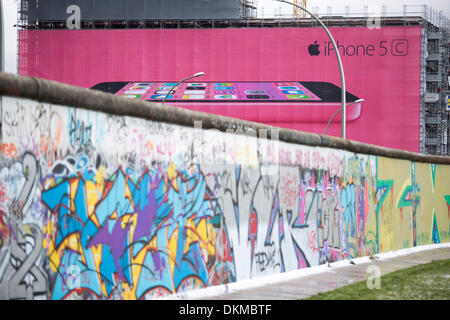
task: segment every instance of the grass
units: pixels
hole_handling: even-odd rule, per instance
[[[381,277],[380,285],[380,289],[369,289],[367,286],[367,281],[363,281],[328,292],[318,294],[307,299],[308,300],[450,300],[450,259],[446,260],[439,260],[405,269],[400,270],[389,273]]]

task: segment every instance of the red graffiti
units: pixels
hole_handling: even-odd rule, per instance
[[[283,197],[282,200],[284,205],[290,207],[294,206],[295,202],[295,200],[298,196],[299,195],[298,184],[299,186],[298,178],[296,175],[292,175],[289,173],[282,177],[281,186],[281,190],[284,192],[282,193]]]
[[[313,230],[311,230],[307,232],[308,245],[312,250],[314,252],[318,252],[319,250],[316,239],[317,239],[316,232]]]
[[[232,254],[231,256],[230,248],[228,244],[228,238],[226,233],[225,230],[222,230],[222,244],[223,252],[222,261],[224,262],[228,262],[232,263],[233,261]]]
[[[10,157],[13,159],[16,157],[18,152],[14,144],[14,143],[9,144],[7,143],[2,143],[1,147],[1,151],[5,156]]]
[[[9,240],[10,234],[10,229],[6,221],[6,213],[2,211],[0,211],[0,248],[2,245],[6,245],[7,241],[8,238]]]
[[[0,185],[0,203],[3,203],[7,201],[11,200],[7,195],[5,192],[6,188],[1,184]]]

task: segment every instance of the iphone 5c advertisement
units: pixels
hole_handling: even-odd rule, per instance
[[[103,91],[126,98],[161,103],[165,98],[168,105],[259,122],[280,127],[323,134],[329,120],[341,107],[341,80],[335,49],[322,28],[290,28],[167,29],[79,30],[19,30],[19,73],[39,77]],[[421,30],[419,26],[394,26],[375,29],[363,27],[330,27],[342,59],[345,77],[347,109],[347,138],[367,143],[418,152],[420,128],[420,58]],[[338,112],[329,126],[328,135],[340,136],[340,113]],[[180,80],[199,72],[205,72],[203,76],[176,85]]]

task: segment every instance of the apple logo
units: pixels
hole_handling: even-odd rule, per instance
[[[317,44],[317,41],[315,41],[314,44],[310,44],[308,47],[308,51],[311,56],[318,56],[320,54],[319,47],[321,45]]]

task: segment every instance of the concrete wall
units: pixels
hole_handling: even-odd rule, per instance
[[[0,197],[0,299],[144,299],[319,265],[327,262],[427,244],[450,241],[450,165],[426,163],[362,154],[336,149],[309,146],[262,138],[233,134],[93,111],[4,96],[1,114]]]

